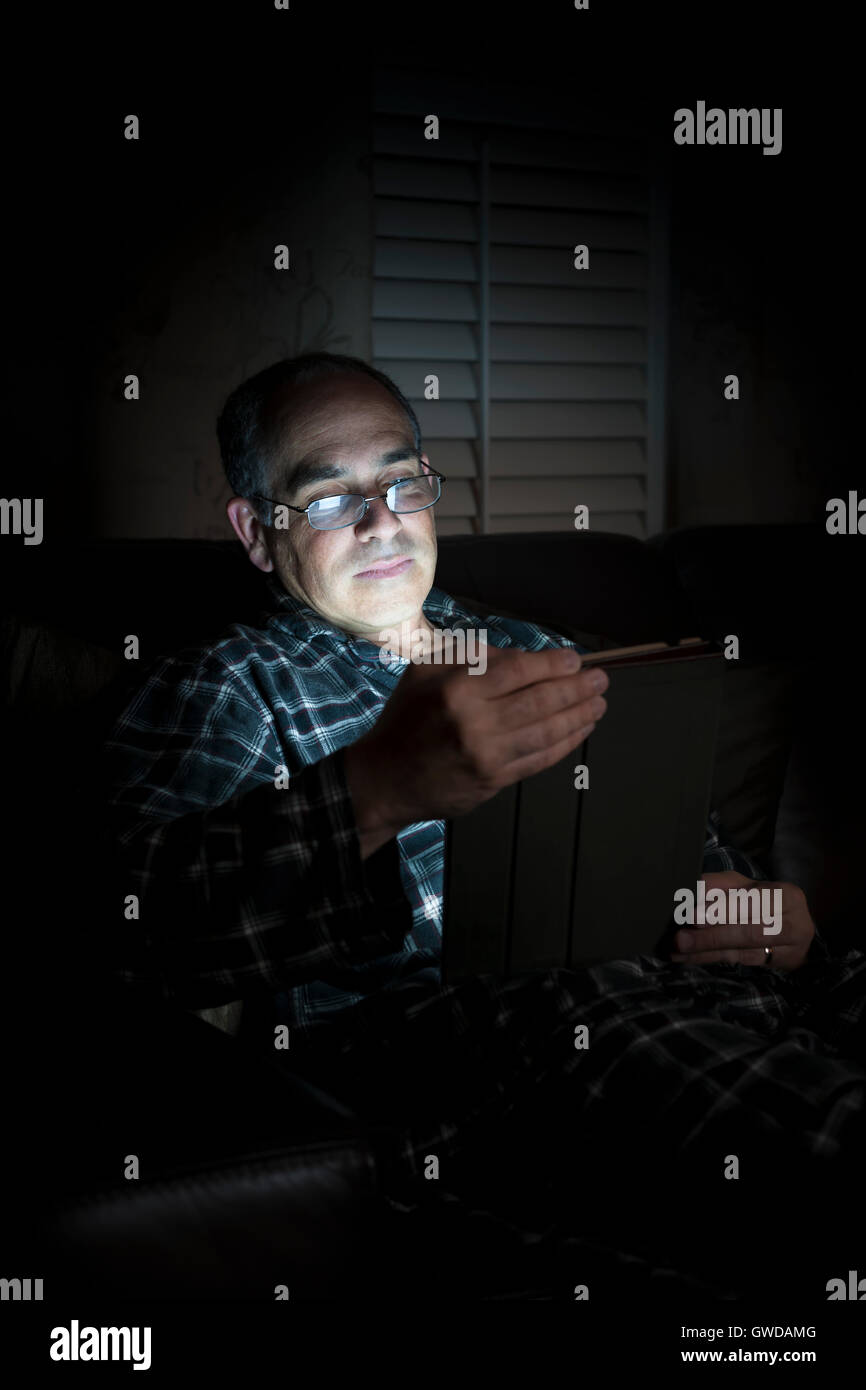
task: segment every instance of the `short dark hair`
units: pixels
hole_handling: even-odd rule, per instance
[[[234,495],[251,499],[268,491],[269,466],[279,444],[268,424],[268,406],[279,389],[328,375],[359,373],[372,377],[394,397],[405,411],[411,425],[415,450],[421,454],[421,436],[419,422],[411,404],[391,379],[359,358],[341,354],[314,352],[279,361],[259,372],[234,389],[226,401],[217,422],[217,432],[224,469]]]

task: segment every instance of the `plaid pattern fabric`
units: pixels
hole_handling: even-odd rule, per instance
[[[700,1151],[715,1130],[731,1138],[738,1118],[747,1117],[764,1140],[781,1135],[813,1156],[838,1157],[849,1127],[862,1111],[866,1080],[866,954],[852,949],[845,957],[811,962],[791,973],[724,963],[688,966],[643,956],[572,970],[541,971],[506,980],[492,975],[477,976],[431,994],[406,983],[361,1003],[345,1025],[321,1036],[303,1059],[306,1069],[319,1069],[356,1100],[371,1121],[388,1126],[395,1100],[404,1107],[406,1136],[400,1154],[413,1181],[422,1177],[424,1156],[435,1153],[446,1163],[459,1160],[470,1136],[493,1133],[510,1115],[533,1116],[550,1140],[540,1144],[546,1165],[582,1132],[604,1130],[603,1113],[620,1104],[631,1125],[680,1135],[683,1152]],[[575,1028],[587,1025],[588,1046],[575,1047]]]
[[[769,1289],[821,1297],[827,1279],[856,1261],[862,1236],[859,1191],[866,1154],[866,954],[851,950],[845,958],[814,960],[792,974],[725,963],[689,967],[642,956],[575,971],[540,972],[509,980],[482,975],[431,995],[409,983],[360,1004],[345,1027],[292,1054],[290,1065],[363,1116],[379,1137],[383,1192],[419,1242],[436,1241],[451,1222],[458,1251],[467,1219],[476,1224],[476,1250],[489,1244],[501,1257],[478,1276],[471,1265],[455,1274],[468,1297],[477,1278],[489,1296],[570,1297],[570,1285],[587,1272],[615,1298],[629,1286],[649,1296],[742,1297]],[[831,1191],[852,1220],[839,1224],[813,1195]],[[721,1173],[731,1153],[740,1161],[741,1182],[725,1182]],[[588,1027],[588,1047],[575,1048],[576,1026]]]
[[[276,1003],[266,1020],[290,1023],[291,1050],[276,1059],[340,1096],[380,1134],[383,1190],[392,1206],[412,1221],[433,1203],[437,1228],[451,1199],[518,1233],[528,1255],[554,1243],[570,1272],[593,1252],[624,1276],[643,1267],[663,1285],[680,1257],[641,1231],[642,1215],[659,1204],[646,1200],[648,1153],[659,1167],[712,1188],[718,1218],[720,1155],[735,1151],[778,1192],[770,1156],[790,1175],[801,1158],[832,1160],[855,1145],[863,1121],[865,957],[856,951],[834,960],[819,937],[805,966],[793,974],[736,965],[686,966],[642,956],[575,971],[540,972],[508,981],[485,975],[444,989],[439,973],[443,822],[414,824],[362,864],[340,751],[373,725],[405,665],[381,663],[377,647],[348,637],[273,585],[274,606],[260,627],[235,626],[220,643],[159,661],[120,718],[106,746],[107,838],[125,891],[140,895],[140,917],[114,945],[116,971],[131,987],[198,1009],[263,990]],[[434,625],[485,628],[491,644],[529,649],[575,644],[541,626],[471,612],[434,587],[423,608]],[[704,871],[733,869],[760,880],[762,869],[724,842],[716,815],[707,829]],[[617,1235],[607,1206],[585,1197],[637,1150],[643,1158],[640,1180],[624,1172],[614,1205],[628,1231]],[[440,1183],[424,1181],[431,1154],[440,1164]],[[578,1023],[590,1030],[586,1051],[573,1045]],[[692,1286],[707,1290],[715,1277],[706,1269]],[[274,1056],[269,1025],[256,1042]],[[273,785],[279,768],[290,774],[286,788]]]
[[[159,660],[120,717],[105,746],[107,849],[114,858],[123,895],[138,895],[141,915],[107,946],[124,983],[194,1009],[223,1004],[264,988],[271,991],[280,1018],[300,1037],[348,1014],[360,1000],[409,977],[436,989],[440,982],[444,821],[414,823],[364,863],[361,859],[341,751],[372,727],[408,663],[395,659],[384,665],[378,646],[346,635],[270,579],[271,608],[258,627],[234,626],[221,642]],[[578,645],[540,625],[471,612],[434,586],[423,606],[432,624],[454,630],[483,627],[491,645],[529,650]],[[717,817],[708,825],[705,869],[735,868],[751,877],[762,877],[760,869],[720,840]]]

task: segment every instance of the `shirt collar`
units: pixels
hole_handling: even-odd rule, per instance
[[[300,640],[309,640],[316,636],[324,635],[336,645],[354,655],[362,664],[375,666],[380,670],[401,670],[408,662],[397,657],[389,664],[381,662],[379,646],[365,639],[354,637],[325,618],[313,608],[286,590],[275,573],[267,575],[266,584],[275,610],[272,617],[283,631]],[[434,625],[456,628],[477,624],[478,616],[464,609],[444,591],[433,585],[422,605],[423,611]]]

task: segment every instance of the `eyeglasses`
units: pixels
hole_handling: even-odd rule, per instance
[[[431,468],[428,473],[395,479],[385,493],[367,498],[357,494],[338,494],[315,500],[303,508],[279,502],[259,494],[251,495],[274,506],[281,506],[306,515],[309,523],[313,528],[323,530],[338,529],[358,523],[366,513],[370,502],[384,498],[390,510],[399,514],[416,512],[434,505],[441,497],[441,485],[447,478]]]

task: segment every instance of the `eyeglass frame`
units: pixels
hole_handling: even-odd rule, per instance
[[[359,524],[365,517],[369,508],[369,503],[375,500],[385,499],[387,505],[387,495],[391,488],[400,483],[418,480],[423,477],[436,476],[440,482],[440,492],[438,497],[423,507],[408,510],[402,513],[395,512],[388,506],[393,515],[406,515],[415,514],[436,504],[441,498],[441,484],[448,478],[427,464],[425,472],[396,479],[389,486],[385,493],[362,498],[365,505],[360,517],[336,527],[315,527],[307,514],[310,508],[318,502],[329,500],[325,498],[317,498],[302,508],[295,505],[277,501],[261,494],[253,493],[250,497],[270,503],[271,506],[282,506],[307,516],[308,523],[312,529],[325,530],[345,529],[346,527]],[[331,494],[331,496],[344,496],[361,497],[361,494]],[[261,523],[267,526],[271,523]]]

